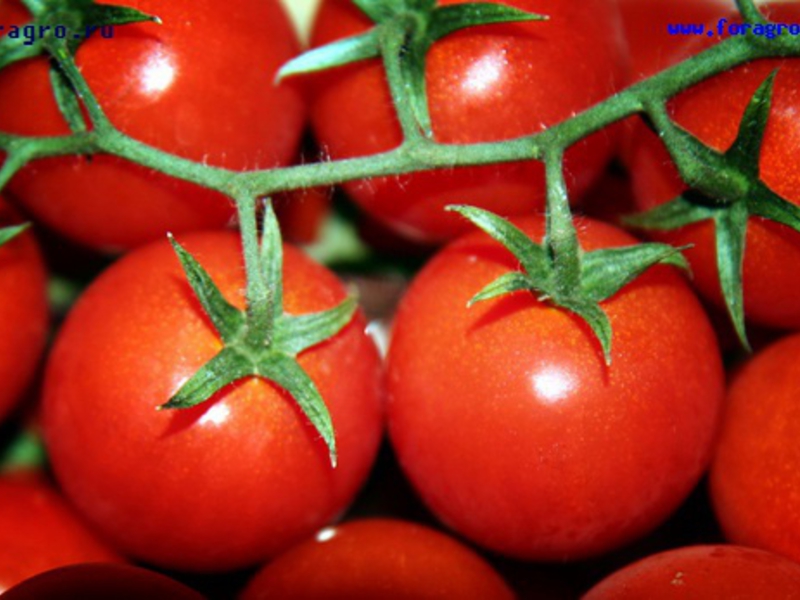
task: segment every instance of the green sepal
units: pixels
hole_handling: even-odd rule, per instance
[[[285,314],[276,322],[274,333],[274,344],[282,349],[288,355],[293,356],[332,337],[337,334],[350,322],[357,308],[356,298],[349,297],[335,307],[324,311],[296,316]]]
[[[747,206],[749,213],[787,226],[800,233],[800,207],[784,199],[776,194],[764,185],[756,188],[748,199]]]
[[[743,263],[748,215],[746,206],[741,203],[736,203],[728,209],[719,212],[715,217],[715,231],[717,266],[721,288],[728,312],[737,335],[742,345],[746,350],[750,351],[750,346],[746,334],[744,314],[742,277],[743,273]]]
[[[559,302],[559,306],[575,314],[586,322],[600,344],[603,353],[605,365],[610,366],[612,360],[611,353],[613,333],[610,321],[607,315],[597,303],[577,300],[568,300]]]
[[[491,299],[515,292],[520,291],[529,291],[534,288],[534,284],[526,274],[518,272],[510,272],[502,275],[489,284],[469,300],[468,306],[471,306],[479,302]]]
[[[622,218],[623,223],[629,226],[645,229],[660,230],[670,230],[712,218],[715,212],[714,208],[692,202],[686,193],[672,200],[642,213],[626,216]]]
[[[366,33],[346,38],[308,51],[285,63],[278,72],[275,80],[277,84],[287,77],[321,71],[380,56],[380,49],[377,29],[373,28]]]
[[[328,448],[330,463],[334,468],[337,464],[337,450],[334,429],[330,414],[316,386],[309,376],[293,358],[280,353],[271,353],[259,366],[259,374],[273,382],[288,392],[320,435]]]
[[[73,133],[79,133],[86,132],[88,128],[84,118],[80,103],[67,78],[59,68],[57,64],[51,64],[49,71],[51,85],[55,100],[59,110]]]
[[[428,34],[432,40],[438,40],[461,29],[474,26],[518,22],[547,20],[548,16],[531,13],[512,7],[500,4],[474,2],[456,5],[443,6],[433,11],[428,29]]]
[[[0,229],[0,246],[1,246],[7,243],[30,227],[30,223],[24,223],[19,225],[11,226]]]
[[[757,179],[759,175],[759,161],[753,158],[759,158],[771,107],[771,102],[777,70],[776,69],[761,83],[749,102],[740,123],[736,139],[729,149],[725,153],[725,157],[743,173]]]
[[[378,23],[390,17],[404,7],[402,0],[352,0],[352,3],[364,13],[369,18],[374,22]]]
[[[245,324],[244,314],[225,299],[207,272],[192,255],[187,252],[169,233],[168,238],[181,264],[188,281],[204,312],[208,316],[224,343],[234,342],[240,335]]]
[[[42,55],[44,52],[43,41],[40,39],[35,40],[29,45],[25,45],[18,39],[13,39],[5,36],[0,39],[0,69],[4,68],[12,63]]]

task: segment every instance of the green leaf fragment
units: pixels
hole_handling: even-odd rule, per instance
[[[35,57],[40,55],[44,52],[43,41],[40,39],[34,40],[29,46],[22,43],[27,40],[14,39],[7,36],[0,38],[0,70],[15,62]]]
[[[30,224],[25,223],[19,225],[7,227],[0,229],[0,246],[5,244],[29,228]]]
[[[547,16],[531,13],[512,7],[500,4],[474,2],[456,5],[443,6],[433,11],[428,29],[430,40],[437,40],[457,31],[465,28],[482,25],[518,22],[548,20]]]
[[[380,56],[380,49],[377,29],[373,29],[363,34],[343,39],[308,51],[291,60],[282,66],[276,77],[276,84],[287,77],[315,72],[346,65],[363,60]]]

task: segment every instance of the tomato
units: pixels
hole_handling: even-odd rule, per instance
[[[287,394],[264,379],[250,378],[223,389],[203,404],[183,411],[157,411],[195,371],[221,349],[220,340],[192,294],[171,246],[164,240],[127,255],[98,278],[81,297],[59,333],[47,365],[43,394],[43,433],[57,479],[78,509],[124,553],[163,567],[191,571],[224,571],[262,562],[330,521],[348,505],[369,471],[382,432],[380,362],[375,347],[365,333],[365,320],[359,315],[335,337],[298,355],[300,361],[327,402],[336,432],[339,464],[332,469],[326,445]],[[285,311],[294,314],[325,310],[343,299],[345,292],[335,276],[289,246],[285,249]],[[232,232],[208,232],[179,239],[215,279],[225,297],[240,308],[243,304],[244,274],[239,241]]]
[[[379,598],[388,600],[441,598],[488,599],[512,599],[514,595],[502,579],[484,559],[467,547],[440,532],[411,522],[388,519],[366,519],[324,529],[314,537],[294,547],[263,568],[250,582],[240,600],[322,598],[328,599]]]
[[[163,575],[143,568],[126,565],[98,564],[80,564],[51,570],[31,578],[8,590],[3,596],[4,600],[68,600],[86,598],[112,598],[119,600],[202,600],[202,596],[194,590]]]
[[[0,421],[10,412],[32,379],[44,346],[48,322],[47,285],[45,268],[32,232],[26,231],[0,247],[0,382]],[[6,227],[20,223],[19,217],[0,197],[0,227]]]
[[[679,95],[669,106],[672,119],[718,151],[725,151],[735,139],[744,110],[758,87],[774,69],[779,68],[774,85],[773,99],[760,157],[760,177],[766,185],[789,202],[800,204],[800,169],[794,151],[800,144],[800,122],[796,117],[800,102],[796,90],[800,82],[800,61],[794,59],[757,61],[716,76]],[[773,327],[800,328],[800,280],[794,275],[800,267],[800,236],[789,227],[752,216],[748,221],[743,269],[744,310],[746,318],[752,322]],[[677,197],[685,188],[660,141],[644,128],[634,153],[631,171],[638,209],[647,210]],[[671,231],[654,233],[654,237],[675,245],[695,244],[686,254],[691,264],[695,284],[703,295],[719,306],[723,306],[716,266],[714,227],[711,221],[705,221]],[[776,22],[796,23],[800,18],[800,4],[774,5],[770,13]],[[690,44],[686,49],[687,54],[696,52],[697,46]]]
[[[278,0],[240,0],[234,6],[212,0],[134,0],[125,4],[161,18],[164,24],[144,23],[115,27],[113,40],[95,34],[78,49],[77,63],[111,122],[125,133],[145,143],[189,159],[231,169],[265,168],[290,163],[297,151],[305,110],[298,91],[286,85],[273,86],[275,71],[298,52],[297,40]],[[9,192],[28,210],[51,227],[86,245],[107,250],[126,249],[164,236],[167,231],[177,232],[225,226],[235,214],[231,202],[217,193],[170,178],[110,156],[50,158],[33,163],[11,181]],[[52,98],[45,59],[20,62],[0,72],[0,130],[29,135],[55,135],[69,132]],[[0,23],[25,20],[19,0],[5,0],[0,7]]]
[[[681,548],[660,553],[641,560],[609,576],[586,594],[582,600],[666,600],[676,598],[688,600],[747,600],[757,598],[779,598],[787,600],[800,597],[800,565],[777,555],[751,548],[721,545],[707,545]]]
[[[121,558],[93,533],[86,526],[54,489],[42,481],[29,476],[18,475],[0,477],[0,526],[3,542],[0,546],[0,594],[25,579],[60,566],[86,562],[122,562]]]
[[[788,556],[800,562],[800,506],[797,501],[800,488],[800,453],[796,441],[800,433],[800,413],[797,402],[800,384],[800,335],[795,334],[784,338],[756,354],[736,375],[729,388],[722,428],[710,474],[710,490],[715,511],[726,537],[735,543],[757,547]]]
[[[460,239],[436,255],[413,280],[398,309],[387,358],[388,421],[390,437],[402,467],[424,502],[446,525],[484,547],[520,558],[553,561],[571,560],[602,553],[643,535],[665,519],[689,493],[707,465],[723,396],[723,372],[714,333],[696,297],[680,276],[667,267],[655,267],[602,305],[613,327],[612,365],[606,368],[600,345],[585,323],[571,314],[540,302],[533,294],[521,292],[467,306],[467,301],[497,277],[519,267],[509,252],[480,232]],[[611,225],[580,219],[576,227],[585,250],[632,244],[634,240]],[[526,234],[537,241],[544,233],[542,217],[521,222]]]
[[[501,140],[535,133],[614,93],[622,75],[621,50],[613,41],[618,39],[615,5],[605,0],[565,1],[510,0],[504,4],[551,17],[548,21],[476,27],[460,31],[435,43],[426,59],[427,90],[435,138],[440,142],[458,144]],[[544,205],[544,178],[542,164],[531,161],[399,176],[372,178],[345,184],[345,189],[361,207],[402,233],[422,241],[441,243],[469,229],[462,220],[442,210],[447,204],[462,203],[483,207],[504,215],[531,213]],[[312,123],[319,143],[333,159],[367,155],[395,148],[402,138],[379,60],[344,67],[312,79]],[[612,137],[606,129],[572,148],[566,155],[567,180],[574,195],[580,195],[600,174],[612,151]],[[366,30],[370,21],[347,0],[326,0],[321,6],[311,44],[317,46]],[[439,5],[459,4],[461,0],[444,0]]]

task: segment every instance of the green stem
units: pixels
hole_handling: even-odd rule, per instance
[[[400,124],[405,142],[412,142],[423,138],[411,103],[405,100],[410,96],[411,92],[408,88],[408,82],[402,67],[403,56],[411,50],[407,46],[407,27],[383,26],[381,30],[380,41],[382,52],[385,73],[394,105],[396,114]]]
[[[268,344],[272,337],[273,322],[272,313],[272,297],[269,286],[264,277],[264,267],[261,256],[256,215],[256,197],[245,194],[236,198],[236,202],[242,243],[246,275],[246,302],[249,328],[248,335],[251,339],[265,340]]]
[[[545,246],[551,254],[556,273],[560,274],[561,278],[555,282],[559,292],[568,293],[577,288],[580,280],[579,248],[575,229],[569,204],[567,190],[563,174],[563,152],[557,149],[548,152],[545,159],[547,190],[547,205]]]

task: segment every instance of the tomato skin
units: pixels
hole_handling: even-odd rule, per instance
[[[183,1],[135,0],[126,4],[162,18],[163,24],[145,23],[115,27],[113,40],[94,35],[78,50],[77,63],[108,117],[123,132],[147,144],[189,159],[217,166],[240,170],[286,165],[295,158],[306,112],[299,91],[290,85],[273,86],[276,70],[298,52],[298,43],[278,0],[241,0],[232,6],[211,0]],[[91,158],[71,157],[47,159],[32,163],[12,180],[8,190],[30,212],[56,230],[83,244],[113,252],[164,237],[165,233],[224,227],[235,215],[231,201],[221,195],[102,154]],[[54,102],[45,61],[37,59],[16,64],[0,73],[0,130],[29,135],[55,135],[69,132]],[[0,7],[0,22],[7,23],[24,18],[19,0],[5,0]]]
[[[49,317],[47,298],[47,277],[44,264],[32,232],[26,231],[0,247],[0,383],[0,422],[11,411],[32,379],[44,347]],[[20,223],[19,216],[11,209],[4,199],[0,198],[0,228]]]
[[[339,466],[331,469],[325,444],[286,393],[264,380],[252,378],[225,388],[205,403],[184,411],[156,411],[192,374],[221,348],[218,337],[200,310],[168,242],[152,244],[122,258],[91,285],[68,316],[48,361],[43,396],[44,435],[56,476],[79,510],[125,553],[163,567],[191,571],[226,571],[263,561],[327,523],[347,506],[367,474],[377,449],[382,427],[380,363],[375,347],[364,332],[365,320],[359,315],[334,338],[301,354],[299,359],[328,403],[337,435]],[[338,279],[293,248],[285,248],[285,310],[294,314],[329,309],[345,296]],[[243,306],[244,277],[240,244],[232,232],[192,234],[178,239],[206,268],[230,302]]]
[[[721,431],[710,473],[710,493],[717,518],[727,538],[732,542],[765,549],[800,561],[800,506],[796,501],[800,488],[800,451],[796,445],[800,430],[800,412],[796,401],[800,390],[800,335],[793,333],[759,352],[737,372],[729,387]]]
[[[123,562],[121,558],[92,532],[86,526],[51,486],[31,476],[20,475],[0,477],[0,526],[3,542],[0,546],[0,594],[23,580],[54,568],[70,564],[88,562]]]
[[[501,274],[519,267],[509,253],[480,233],[462,238],[434,257],[412,283],[399,307],[387,359],[389,434],[403,469],[426,504],[445,524],[480,545],[519,558],[552,561],[576,559],[608,551],[648,532],[678,507],[700,477],[708,461],[723,392],[723,371],[713,332],[695,296],[677,273],[658,266],[604,304],[614,331],[612,366],[606,369],[598,342],[578,318],[538,302],[532,294],[520,293],[466,307],[468,299]],[[585,249],[629,244],[634,241],[618,229],[598,222],[578,220],[578,233]],[[531,239],[541,239],[544,229],[543,218],[522,222]]]
[[[51,570],[36,576],[23,582],[11,589],[3,596],[4,600],[78,600],[84,598],[113,598],[117,600],[140,600],[144,598],[151,600],[202,600],[203,596],[190,588],[164,575],[139,567],[128,565],[98,564],[79,564]]]
[[[772,190],[794,205],[800,203],[800,170],[793,149],[800,145],[800,123],[795,116],[800,105],[796,91],[800,83],[800,61],[771,59],[756,61],[714,77],[681,94],[668,105],[672,118],[704,142],[720,151],[726,150],[735,139],[744,110],[756,90],[772,71],[778,68],[769,120],[766,130],[760,159],[761,179]],[[794,329],[800,327],[800,281],[793,275],[800,267],[800,236],[788,227],[755,216],[748,221],[743,269],[744,310],[747,320],[766,326]],[[646,210],[673,199],[685,189],[665,149],[653,134],[642,128],[634,151],[631,171],[638,210]],[[695,245],[685,253],[692,267],[694,283],[702,295],[720,307],[724,307],[717,274],[713,224],[709,220],[668,232],[654,232],[653,237],[675,245]],[[800,19],[800,4],[773,5],[767,14],[777,22],[794,23]],[[686,47],[684,52],[694,54],[699,49],[696,43]]]
[[[380,598],[388,600],[448,598],[511,600],[514,595],[499,575],[476,553],[447,535],[415,523],[389,519],[367,519],[320,530],[317,536],[294,547],[261,570],[249,583],[239,600],[260,600],[268,598],[299,599],[324,598],[328,600],[358,598]]]
[[[621,48],[615,45],[618,23],[614,4],[604,0],[562,1],[510,0],[504,4],[550,16],[547,22],[485,26],[460,31],[435,43],[427,57],[427,91],[436,141],[458,144],[503,140],[537,132],[615,93],[622,76]],[[531,161],[399,176],[395,178],[377,177],[345,184],[346,191],[365,210],[407,236],[423,242],[442,243],[469,229],[461,219],[442,210],[453,202],[476,205],[504,215],[529,214],[544,205],[544,180],[542,164]],[[389,150],[399,145],[402,137],[379,60],[344,67],[312,80],[311,118],[319,144],[334,158],[362,156]],[[612,152],[613,130],[605,130],[570,149],[566,156],[567,181],[573,194],[580,195],[600,175]],[[321,6],[311,44],[316,46],[366,30],[371,22],[347,0],[326,0]],[[463,0],[445,0],[440,5],[458,4]]]
[[[800,565],[777,555],[752,548],[722,545],[686,547],[660,553],[646,558],[624,568],[605,579],[586,594],[582,600],[664,600],[674,599],[691,600],[751,600],[755,598],[777,598],[788,600],[800,598]]]

